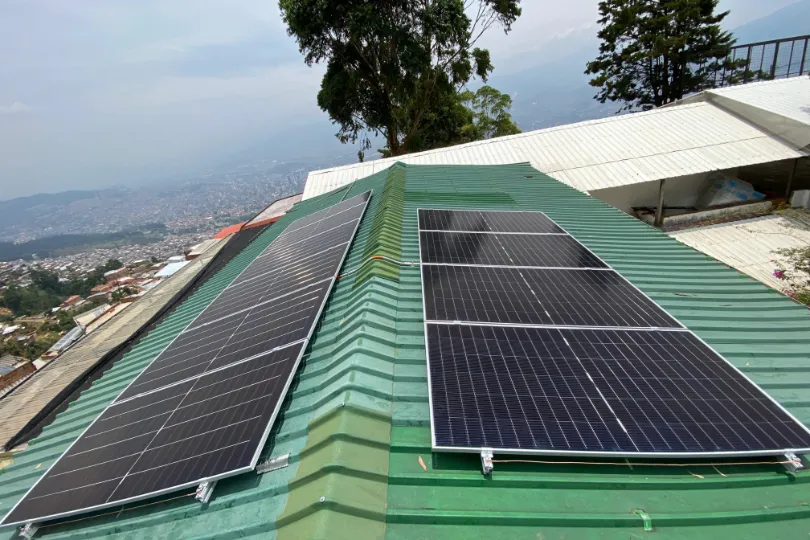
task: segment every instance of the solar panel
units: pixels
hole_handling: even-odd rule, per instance
[[[456,233],[424,231],[420,233],[422,263],[486,265],[585,268],[603,268],[607,266],[569,235],[525,235],[490,233]]]
[[[512,211],[492,212],[453,210],[434,210],[426,209],[419,212],[419,229],[424,230],[448,231],[495,232],[506,232],[552,234],[565,233],[558,225],[541,213],[533,212],[518,212]]]
[[[681,454],[752,454],[807,450],[810,446],[810,434],[780,407],[690,332],[502,327],[427,324],[435,449],[492,448],[507,452],[644,455]]]
[[[570,326],[679,327],[680,324],[612,270],[568,270],[550,269],[425,265],[423,269],[424,299],[427,320],[481,322],[515,324]]]
[[[434,450],[485,451],[549,454],[679,457],[788,454],[810,452],[810,431],[732,365],[567,233],[548,234],[550,220],[539,212],[533,220],[529,211],[516,218],[505,212],[440,211],[419,209],[420,246],[433,446]],[[514,227],[507,234],[489,229]],[[485,232],[456,232],[474,228]]]
[[[154,495],[199,482],[201,478],[215,477],[226,471],[232,473],[250,471],[256,446],[261,444],[270,418],[304,344],[299,343],[240,364],[109,407],[102,414],[81,437],[50,469],[47,474],[5,518],[4,523],[12,523],[120,504],[146,493]]]
[[[2,525],[48,520],[146,498],[251,470],[268,435],[370,197],[369,192],[313,214],[293,224],[273,241],[221,294],[164,349],[71,446],[3,520]]]

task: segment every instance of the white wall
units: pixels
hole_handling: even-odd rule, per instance
[[[659,181],[648,182],[588,192],[593,196],[633,216],[632,207],[658,206]],[[699,174],[667,179],[665,185],[665,206],[693,206],[705,189],[709,172]],[[730,175],[736,171],[728,171]]]

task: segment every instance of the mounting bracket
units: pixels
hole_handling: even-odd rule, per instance
[[[19,530],[19,536],[28,540],[33,539],[39,527],[38,523],[26,523],[24,527]]]
[[[290,454],[288,453],[262,462],[257,465],[255,470],[257,474],[261,474],[288,467]]]
[[[198,485],[195,495],[195,499],[199,501],[202,504],[207,504],[210,500],[217,482],[215,481],[205,481]]]
[[[493,470],[493,453],[491,449],[482,449],[480,454],[482,466],[482,470],[484,475],[490,475]]]
[[[790,462],[785,464],[785,467],[789,472],[794,473],[802,469],[804,469],[804,465],[800,457],[792,452],[788,452],[790,453],[785,454],[785,458]]]

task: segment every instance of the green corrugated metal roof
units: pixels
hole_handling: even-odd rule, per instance
[[[498,464],[491,479],[483,478],[476,455],[431,454],[419,268],[399,268],[376,260],[361,271],[341,278],[332,294],[280,421],[265,449],[267,458],[290,453],[290,467],[258,476],[248,474],[220,482],[207,509],[186,498],[40,530],[43,536],[59,538],[272,538],[596,538],[643,537],[645,520],[663,537],[805,538],[810,530],[810,473],[789,474],[779,466],[660,468],[645,466]],[[806,423],[810,420],[810,313],[784,297],[606,205],[524,166],[396,166],[331,194],[305,201],[258,239],[157,328],[38,437],[0,476],[3,488],[0,511],[6,511],[60,453],[144,365],[293,219],[370,188],[375,194],[343,270],[356,268],[371,255],[380,254],[417,262],[416,209],[422,207],[542,210],[741,368]]]

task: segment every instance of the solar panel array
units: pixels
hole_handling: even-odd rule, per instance
[[[774,455],[810,451],[810,431],[732,365],[545,215],[538,212],[487,212],[420,209],[418,214],[433,446],[436,450],[579,455],[643,456]]]
[[[267,437],[370,198],[369,191],[293,222],[193,321],[147,367],[88,428],[5,517],[1,525],[43,521],[135,501],[252,470]]]

